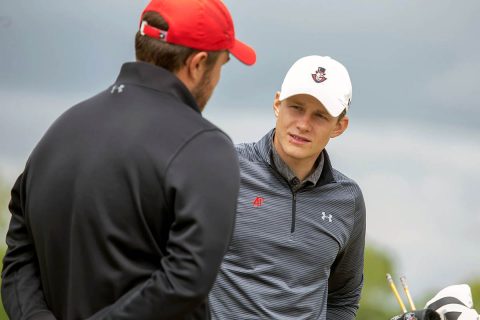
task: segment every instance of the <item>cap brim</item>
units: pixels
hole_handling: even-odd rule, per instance
[[[328,95],[324,94],[323,95],[316,92],[312,92],[308,90],[289,92],[291,91],[282,90],[280,93],[279,100],[282,101],[295,95],[304,94],[309,95],[313,97],[319,101],[325,108],[328,113],[333,117],[338,117],[344,110],[349,108],[347,107],[343,106],[341,102]]]
[[[246,44],[236,39],[233,47],[229,49],[229,52],[238,59],[238,60],[247,65],[251,65],[255,64],[256,60],[256,54],[253,48],[252,48]]]

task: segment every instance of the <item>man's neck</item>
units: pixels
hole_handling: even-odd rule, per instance
[[[307,161],[306,159],[298,160],[299,159],[294,159],[290,157],[279,154],[281,159],[283,160],[292,171],[295,175],[300,181],[304,181],[312,172],[315,168],[314,167],[316,160],[316,158]]]
[[[274,139],[273,147],[280,158],[284,162],[300,181],[304,181],[312,172],[315,168],[316,161],[319,155],[311,158],[305,159],[297,159],[289,156],[282,150],[280,146],[277,146]]]

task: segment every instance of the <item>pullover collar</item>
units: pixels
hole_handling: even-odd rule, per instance
[[[119,75],[116,81],[117,85],[126,84],[141,86],[172,95],[196,111],[200,113],[200,110],[194,98],[188,89],[174,74],[167,70],[149,63],[139,61],[137,62],[130,62],[123,64]]]
[[[288,180],[289,184],[291,184],[289,177],[289,175],[285,175],[283,171],[277,165],[274,160],[274,156],[273,143],[273,138],[275,133],[275,129],[271,129],[262,139],[257,142],[255,146],[256,150],[264,162],[268,163],[274,169]],[[335,181],[333,174],[333,170],[327,151],[324,149],[319,157],[320,162],[315,170],[306,180],[309,180],[313,177],[312,182],[317,186],[321,186]],[[319,173],[319,178],[314,176]],[[290,172],[292,171],[287,167]],[[322,159],[323,161],[323,167],[322,164]],[[292,172],[293,178],[294,176]]]

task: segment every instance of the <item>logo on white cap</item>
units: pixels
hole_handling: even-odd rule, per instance
[[[313,74],[312,75],[313,80],[318,83],[320,83],[328,79],[325,77],[326,73],[326,69],[321,67],[318,67],[317,71]]]
[[[283,100],[292,96],[300,94],[307,94],[312,96],[321,102],[331,116],[338,117],[344,110],[348,110],[352,95],[352,86],[348,72],[342,64],[335,60],[327,56],[307,56],[298,60],[291,66],[284,79],[281,89],[279,99]]]

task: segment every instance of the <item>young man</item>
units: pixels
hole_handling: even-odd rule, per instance
[[[10,319],[206,319],[210,317],[206,300],[231,237],[239,184],[238,160],[230,139],[215,126],[203,118],[201,114],[220,77],[220,72],[230,53],[246,64],[255,63],[255,52],[249,47],[235,39],[232,18],[221,0],[153,0],[145,9],[136,39],[137,62],[124,64],[115,83],[104,91],[68,110],[52,125],[33,151],[22,174],[13,188],[10,209],[12,215],[7,237],[8,250],[4,259],[2,278],[2,299]]]
[[[347,70],[338,62],[328,57],[308,56],[297,61],[287,73],[280,92],[276,94],[273,107],[276,118],[276,127],[256,143],[242,144],[237,147],[240,164],[241,182],[234,236],[210,296],[213,319],[294,319],[349,320],[355,317],[363,281],[363,266],[365,227],[365,208],[362,193],[355,182],[333,168],[325,148],[329,140],[340,135],[346,130],[349,120],[345,114],[351,102],[351,83]]]

